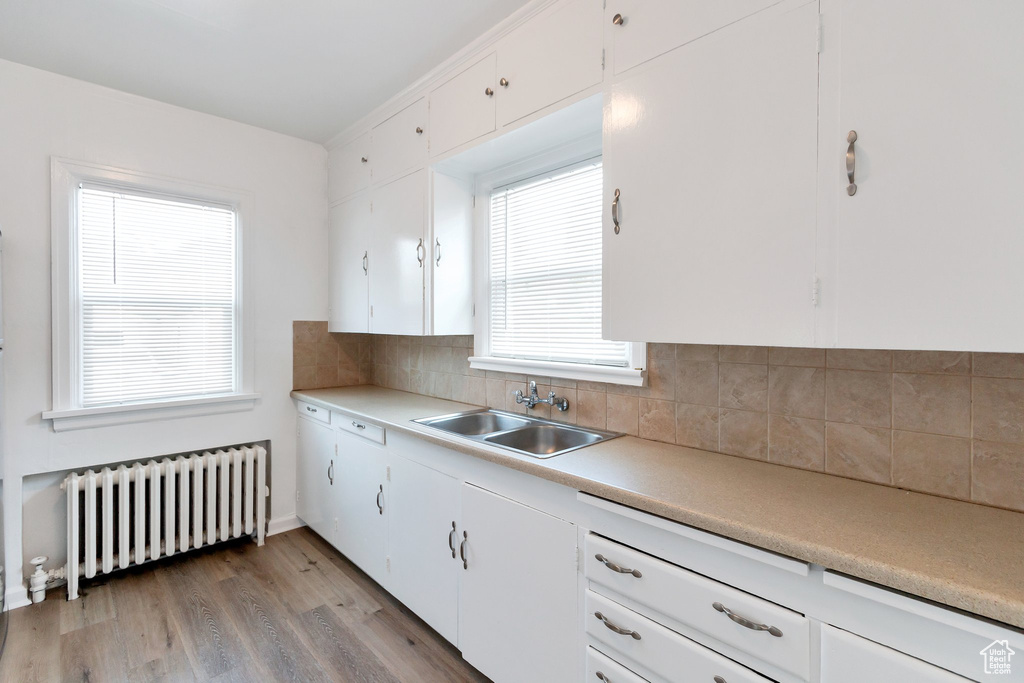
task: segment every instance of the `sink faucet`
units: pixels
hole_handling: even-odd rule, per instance
[[[529,386],[530,392],[529,396],[524,396],[522,390],[517,390],[515,394],[517,404],[521,404],[525,403],[528,409],[532,409],[539,404],[547,404],[556,408],[560,411],[566,411],[569,406],[567,398],[558,398],[554,391],[550,391],[547,399],[543,399],[539,398],[536,381],[530,381]]]

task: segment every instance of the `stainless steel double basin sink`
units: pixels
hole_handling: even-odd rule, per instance
[[[538,458],[548,458],[616,437],[620,434],[562,424],[542,419],[489,409],[418,419],[414,422],[469,439]]]

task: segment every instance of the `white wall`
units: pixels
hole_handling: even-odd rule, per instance
[[[24,476],[254,440],[272,441],[270,519],[281,519],[294,514],[295,416],[290,397],[292,320],[326,319],[326,151],[319,145],[0,60],[0,227],[3,233],[3,278],[5,345],[3,428],[6,549],[10,582],[17,587],[17,557],[22,555],[21,481]],[[252,411],[54,433],[39,413],[51,408],[50,179],[51,155],[248,191],[254,199],[244,227],[250,252],[251,292],[255,321],[255,390],[263,396]],[[63,562],[64,522],[49,504],[25,521],[23,532],[35,552],[46,552]]]

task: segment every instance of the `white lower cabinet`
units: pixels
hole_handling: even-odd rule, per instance
[[[575,525],[506,498],[468,484],[462,484],[463,541],[465,562],[461,578],[459,647],[467,661],[496,682],[546,681],[557,682],[578,680],[578,654],[576,536]]]
[[[299,417],[297,427],[297,487],[296,514],[308,526],[330,543],[334,543],[335,505],[335,489],[333,485],[336,468],[335,464],[336,432],[330,425],[312,418]]]
[[[390,479],[388,491],[388,553],[393,594],[422,619],[450,642],[458,642],[458,586],[461,564],[458,560],[460,505],[460,484],[455,478],[410,460],[397,456],[390,459]]]
[[[361,437],[338,431],[338,452],[334,476],[334,498],[338,519],[335,546],[355,564],[381,585],[388,586],[386,567],[387,528],[387,466],[385,452],[381,446]]]
[[[821,641],[821,683],[909,683],[965,683],[970,680],[920,660],[831,626],[823,626]]]

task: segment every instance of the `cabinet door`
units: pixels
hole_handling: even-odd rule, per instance
[[[494,90],[496,86],[495,74],[496,56],[493,52],[430,92],[430,155],[435,156],[495,130],[495,103]]]
[[[459,498],[460,485],[456,479],[401,457],[392,457],[388,495],[388,553],[391,571],[392,593],[423,620],[450,642],[456,643],[458,632],[458,581],[461,565],[457,560],[460,503]]]
[[[473,270],[472,266],[473,246],[473,182],[432,171],[432,219],[430,304],[432,325],[429,333],[435,335],[473,335]]]
[[[503,126],[599,83],[602,77],[602,60],[601,5],[593,0],[570,0],[556,5],[513,31],[497,47],[497,120],[499,126]],[[504,78],[508,85],[501,85]]]
[[[369,276],[371,311],[370,330],[375,334],[423,335],[424,273],[430,251],[424,241],[426,178],[426,170],[420,170],[374,190],[372,212],[372,244],[370,252],[371,266]]]
[[[338,520],[336,547],[354,563],[378,583],[386,584],[387,506],[387,467],[383,448],[359,437],[337,432],[338,450],[334,478],[334,483]]]
[[[839,101],[838,121],[823,123],[822,142],[831,152],[829,194],[837,210],[835,241],[838,297],[837,344],[852,347],[1024,352],[1024,317],[1018,314],[1024,279],[1020,258],[1024,250],[1024,131],[1024,88],[1020,87],[1024,48],[1019,31],[1024,24],[1024,3],[1007,0],[904,0],[844,0],[838,3],[841,21],[826,23],[823,59],[836,47],[839,60],[823,73],[822,89]],[[845,163],[848,133],[855,130],[855,195],[848,195]]]
[[[366,132],[346,145],[332,149],[329,153],[329,183],[328,198],[329,202],[335,202],[367,188],[370,182],[370,165],[369,161],[370,147],[370,133]]]
[[[603,248],[604,337],[614,340],[805,346],[813,342],[814,313],[813,302],[816,217],[817,35],[818,11],[816,3],[794,8],[786,3],[695,41],[634,70],[611,86],[605,100],[604,139],[604,181],[606,206]],[[616,216],[621,229],[617,235],[612,227]]]
[[[297,421],[297,492],[296,515],[314,531],[331,543],[335,542],[334,528],[335,520],[334,498],[337,469],[335,461],[335,430],[328,425],[300,417]]]
[[[468,484],[462,484],[462,501],[466,566],[461,574],[459,646],[465,659],[497,683],[527,681],[579,681],[580,642],[577,610],[576,530],[572,524]]]
[[[639,64],[751,15],[775,3],[779,0],[718,0],[711,2],[704,0],[608,0],[606,4],[605,28],[612,72],[617,75]]]
[[[369,331],[369,320],[368,275],[371,221],[370,200],[365,196],[360,196],[330,207],[329,215],[329,331],[334,332],[365,333]]]
[[[427,101],[425,97],[416,101],[374,128],[372,134],[372,175],[374,183],[385,181],[404,171],[407,171],[426,163],[428,134],[426,130],[428,114]]]
[[[830,626],[823,626],[821,644],[821,683],[863,683],[867,681],[875,683],[967,683],[968,679],[886,647]]]

